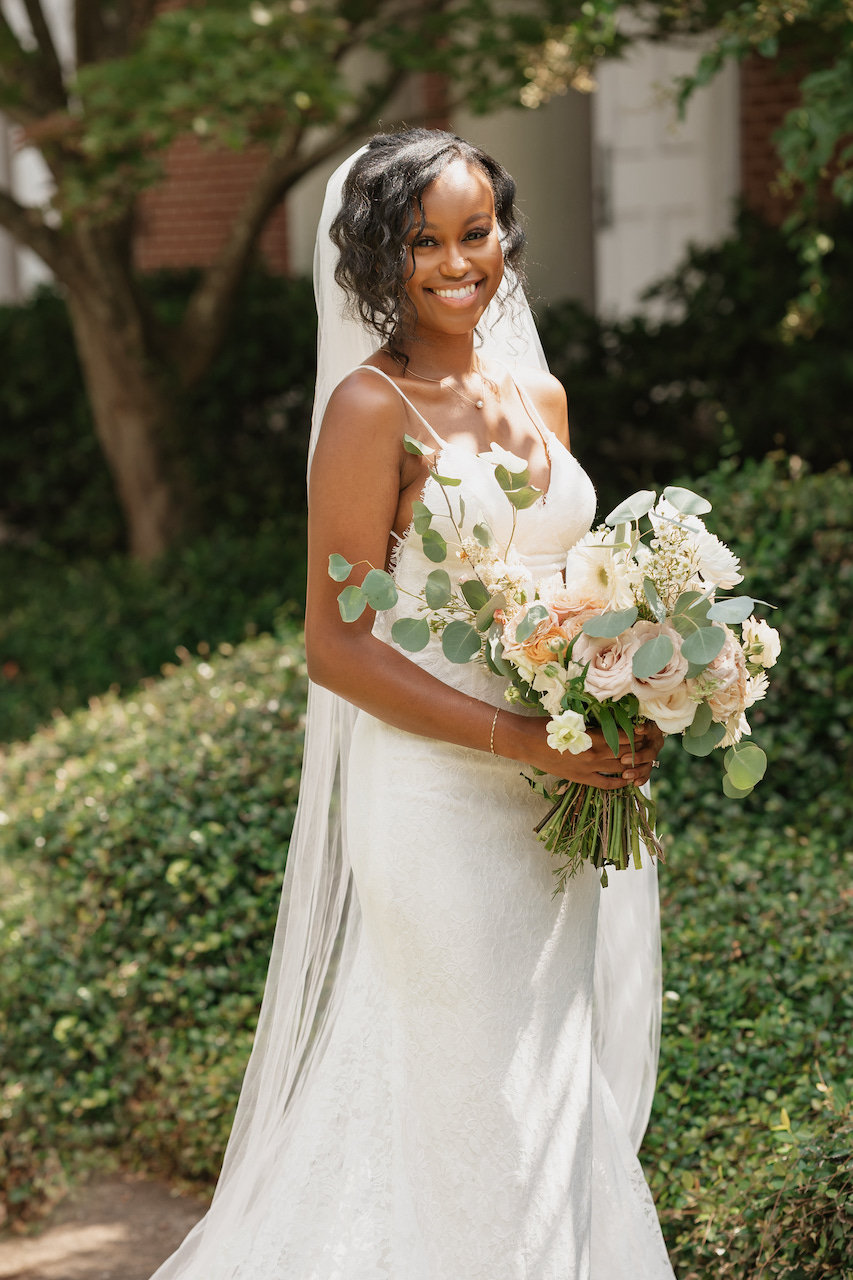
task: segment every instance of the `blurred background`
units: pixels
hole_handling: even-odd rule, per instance
[[[694,761],[668,743],[657,800],[672,857],[663,870],[666,990],[661,1085],[644,1156],[679,1275],[846,1276],[853,1229],[849,1080],[853,595],[853,353],[849,342],[853,309],[853,21],[842,4],[579,6],[360,2],[106,6],[91,0],[0,0],[0,743],[0,1116],[0,1212],[17,1225],[38,1222],[80,1173],[117,1162],[206,1188],[215,1176],[254,1027],[298,787],[305,680],[299,629],[304,598],[305,456],[313,390],[316,329],[310,278],[314,233],[327,175],[373,131],[403,123],[453,129],[496,155],[515,177],[528,230],[530,292],[549,362],[569,394],[573,450],[595,480],[601,516],[630,491],[680,480],[712,499],[711,527],[743,557],[747,591],[776,605],[784,653],[752,729],[771,759],[766,781],[741,805],[721,797],[718,761]]]

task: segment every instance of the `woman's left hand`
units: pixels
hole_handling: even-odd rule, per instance
[[[619,762],[623,767],[622,772],[626,780],[633,785],[641,786],[647,782],[665,741],[665,734],[652,721],[646,721],[644,734],[636,739],[636,749],[633,757],[629,746],[620,754]],[[620,745],[624,736],[620,734]]]

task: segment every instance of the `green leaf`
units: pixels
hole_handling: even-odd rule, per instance
[[[709,730],[700,737],[693,737],[686,733],[682,738],[682,745],[685,751],[694,756],[701,757],[709,755],[722,740],[725,736],[726,730],[724,725],[718,724],[712,724]]]
[[[655,585],[651,579],[646,576],[643,581],[643,588],[645,597],[650,607],[658,622],[663,622],[666,617],[666,611],[657,592]]]
[[[404,434],[403,441],[405,450],[410,453],[419,456],[431,456],[435,451],[433,448],[420,442],[407,434]]]
[[[504,659],[500,627],[496,624],[487,637],[485,653],[487,664],[495,674],[511,679],[516,673],[514,668]]]
[[[447,545],[443,536],[435,530],[430,528],[422,536],[423,551],[425,556],[434,563],[441,563],[447,558]]]
[[[512,488],[517,489],[522,488],[528,485],[530,480],[530,472],[528,467],[520,472],[514,473],[509,473],[512,483]]]
[[[751,616],[756,602],[749,596],[739,596],[721,600],[711,605],[708,611],[708,618],[714,621],[737,624],[745,621]]]
[[[698,663],[688,662],[688,667],[686,675],[686,679],[690,680],[694,680],[706,670],[708,663]]]
[[[365,594],[360,586],[352,585],[345,588],[338,596],[338,605],[342,620],[347,623],[353,622],[359,618],[364,611],[367,603]]]
[[[724,632],[720,627],[712,626],[701,628],[692,635],[685,639],[682,645],[682,653],[689,662],[706,665],[718,655],[724,645],[726,637]]]
[[[582,629],[584,633],[595,638],[614,638],[633,625],[639,613],[636,607],[632,606],[626,609],[617,611],[609,611],[585,622]]]
[[[402,648],[410,652],[418,652],[424,649],[429,642],[431,634],[427,619],[401,618],[394,623],[391,630],[392,639]]]
[[[632,759],[635,751],[634,724],[625,708],[617,702],[613,704],[611,708],[619,726],[627,736],[632,752]]]
[[[663,497],[679,512],[686,515],[701,515],[711,511],[712,505],[707,499],[687,489],[676,486],[669,486],[664,489]]]
[[[362,590],[370,607],[378,611],[384,611],[390,609],[398,602],[398,592],[392,576],[383,570],[371,569],[366,576],[362,584]]]
[[[495,541],[493,533],[487,524],[480,522],[473,528],[473,537],[486,549],[493,547]]]
[[[656,499],[655,491],[645,490],[636,492],[609,513],[605,520],[606,525],[614,526],[620,523],[637,520],[648,513]]]
[[[491,625],[495,611],[504,607],[507,602],[506,597],[504,593],[498,593],[490,598],[484,606],[479,611],[475,619],[475,625],[478,630],[482,631],[486,629]]]
[[[763,750],[753,743],[743,741],[728,748],[724,758],[725,768],[733,786],[741,790],[751,788],[764,777],[768,760]]]
[[[722,789],[725,795],[732,799],[742,799],[751,793],[753,789],[751,786],[745,789],[741,789],[734,786],[729,775],[725,774],[722,780]]]
[[[477,578],[459,584],[463,596],[472,609],[479,611],[491,600],[490,593]]]
[[[534,604],[527,612],[525,616],[516,628],[516,641],[521,644],[532,635],[538,625],[550,615],[546,607],[540,604]]]
[[[444,569],[438,569],[430,572],[426,580],[424,591],[426,601],[430,609],[440,609],[450,601],[452,594],[452,588],[449,574]]]
[[[698,704],[693,720],[687,730],[687,734],[692,737],[701,737],[709,730],[713,719],[712,710],[708,702],[703,702]]]
[[[507,498],[514,508],[521,510],[529,508],[537,502],[542,495],[542,491],[532,486],[522,488],[510,491],[506,493]]]
[[[599,721],[606,742],[615,757],[619,757],[619,735],[617,726],[613,715],[610,709],[606,707],[602,707],[599,713]]]
[[[671,639],[664,635],[659,635],[647,641],[641,646],[634,655],[632,663],[632,670],[636,679],[644,680],[660,672],[670,662],[674,651]]]
[[[415,533],[422,536],[430,527],[433,515],[423,502],[416,500],[413,504],[413,525]]]
[[[464,523],[465,515],[465,504],[464,500],[460,495],[459,502],[460,515],[459,518],[459,524],[460,530]]]
[[[445,657],[451,662],[458,664],[463,664],[471,660],[480,652],[482,637],[473,625],[463,621],[455,621],[448,624],[442,634],[442,647]]]
[[[353,567],[344,557],[336,553],[329,555],[329,565],[328,572],[330,577],[337,582],[341,582],[346,581],[352,571]]]
[[[506,492],[514,488],[512,477],[506,467],[499,463],[495,468],[495,477],[501,489]]]
[[[433,472],[431,477],[439,484],[446,487],[455,487],[461,485],[461,478],[445,477]]]
[[[706,606],[710,604],[710,600],[701,592],[693,590],[682,592],[678,597],[675,603],[673,611],[673,616],[684,613],[688,611],[699,612],[698,602],[705,600]]]

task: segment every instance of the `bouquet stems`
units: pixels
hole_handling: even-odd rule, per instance
[[[663,849],[654,832],[655,804],[636,786],[607,790],[577,782],[567,782],[563,788],[549,794],[553,806],[535,829],[537,836],[557,861],[555,894],[565,890],[567,880],[575,875],[583,862],[588,861],[601,872],[601,884],[606,887],[608,865],[624,871],[630,859],[638,869],[642,866],[641,844],[645,846],[648,855],[663,858]]]

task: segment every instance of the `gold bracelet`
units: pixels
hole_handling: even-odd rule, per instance
[[[490,738],[490,751],[492,755],[495,755],[494,742],[494,736],[497,719],[501,709],[499,706],[495,711],[495,714],[492,722]]]

